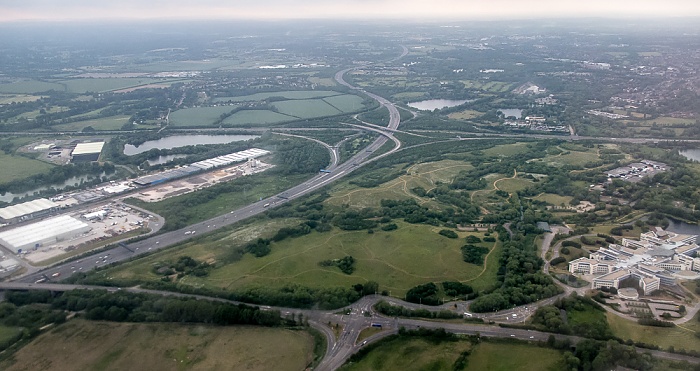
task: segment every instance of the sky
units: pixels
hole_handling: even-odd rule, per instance
[[[52,21],[165,19],[169,20],[190,19],[197,20],[210,19],[374,19],[439,20],[565,18],[580,17],[635,18],[654,18],[700,16],[700,1],[696,0],[0,0],[0,22],[11,22],[31,20]]]

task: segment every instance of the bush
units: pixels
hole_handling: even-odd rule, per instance
[[[390,231],[395,230],[399,227],[396,224],[392,223],[384,225],[380,228],[384,231]]]
[[[562,247],[560,251],[562,254],[566,255],[570,254],[570,249],[567,247]]]
[[[562,246],[566,247],[570,247],[581,248],[581,244],[580,243],[575,241],[571,241],[567,240],[562,242]]]
[[[482,242],[480,238],[476,236],[472,235],[470,235],[466,237],[466,242],[471,244],[478,243]],[[495,238],[494,241],[495,243]]]
[[[496,242],[496,238],[494,237],[484,237],[483,240],[485,242]]]
[[[439,234],[449,238],[454,239],[458,238],[458,237],[457,233],[452,230],[451,230],[444,229],[439,231]]]
[[[555,258],[550,261],[550,265],[554,266],[558,264],[566,262],[566,259],[562,257],[558,257],[556,258]]]

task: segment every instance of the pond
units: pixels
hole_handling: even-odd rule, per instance
[[[444,108],[457,106],[468,102],[468,100],[457,100],[435,99],[430,100],[426,100],[417,102],[408,103],[408,106],[421,110],[429,110],[440,109]]]
[[[258,138],[258,135],[177,135],[162,138],[157,140],[147,141],[137,146],[126,144],[124,150],[125,155],[130,156],[146,152],[152,149],[170,149],[192,145],[215,144],[223,144],[238,141],[243,141]]]
[[[670,223],[666,230],[676,233],[682,234],[693,235],[700,235],[700,226],[696,224],[691,224],[681,221],[669,218]]]
[[[679,154],[685,157],[690,160],[700,162],[700,149],[688,149],[686,150],[679,150]]]

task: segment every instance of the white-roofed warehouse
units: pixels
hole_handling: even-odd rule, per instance
[[[45,198],[42,198],[31,201],[6,207],[0,209],[0,221],[8,223],[30,219],[34,218],[34,217],[43,215],[59,209],[59,205]]]
[[[78,143],[72,152],[72,162],[86,162],[97,161],[104,146],[105,142],[101,141],[102,142]]]
[[[88,224],[67,215],[61,216],[19,227],[6,231],[0,233],[0,244],[10,249],[16,253],[20,253],[44,245],[51,244],[78,236],[93,229]]]

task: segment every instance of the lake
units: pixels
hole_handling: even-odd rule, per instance
[[[42,191],[52,188],[57,190],[61,190],[68,186],[77,186],[84,182],[97,177],[93,175],[83,175],[81,176],[72,177],[61,183],[48,186],[41,187],[24,192],[15,194],[8,192],[4,194],[0,195],[0,201],[4,202],[11,203],[16,196],[20,198],[36,194]],[[99,177],[104,177],[107,173],[101,173]]]
[[[686,150],[681,150],[680,149],[679,154],[687,158],[687,159],[700,162],[700,149],[688,149]]]
[[[258,135],[177,135],[162,138],[157,140],[147,141],[137,146],[126,144],[124,150],[125,155],[130,156],[146,152],[152,149],[169,149],[193,145],[216,144],[223,144],[238,141],[243,141],[258,138]]]
[[[522,109],[498,109],[498,111],[502,112],[505,117],[508,117],[513,116],[517,119],[521,119],[522,117]]]
[[[457,106],[468,102],[468,100],[457,100],[435,99],[430,100],[426,100],[417,102],[408,103],[408,106],[421,110],[429,110],[440,109],[444,108]]]

